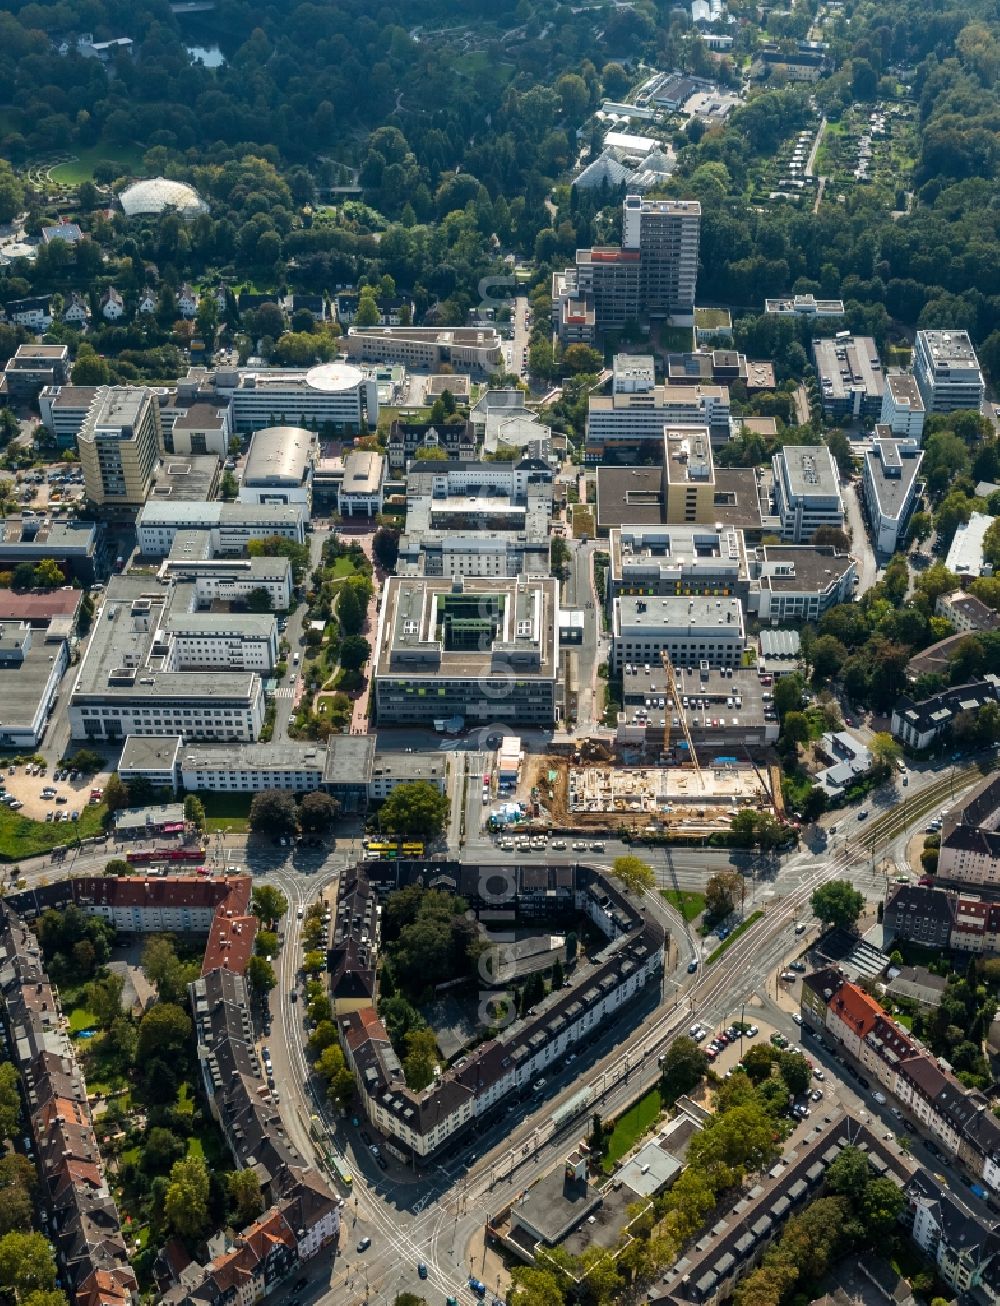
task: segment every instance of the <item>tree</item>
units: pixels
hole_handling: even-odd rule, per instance
[[[420,1092],[433,1082],[435,1069],[438,1063],[435,1035],[431,1029],[425,1027],[409,1032],[406,1037],[406,1054],[403,1060],[403,1070],[408,1087],[415,1092]]]
[[[398,560],[400,532],[393,528],[382,526],[376,532],[372,541],[372,547],[374,558],[382,569],[388,573],[394,571]]]
[[[809,1087],[811,1079],[811,1072],[809,1064],[804,1057],[796,1053],[782,1052],[778,1060],[779,1072],[789,1092],[796,1096],[805,1092]]]
[[[355,325],[359,327],[372,327],[380,324],[381,316],[375,296],[374,288],[364,287],[361,291],[355,317]]]
[[[279,937],[274,931],[263,929],[258,929],[254,942],[254,951],[258,955],[268,959],[276,955],[279,949]]]
[[[117,772],[113,772],[109,777],[104,788],[103,801],[109,812],[113,812],[128,807],[131,801],[128,788],[120,778]]]
[[[708,1068],[708,1059],[698,1044],[688,1036],[683,1035],[674,1039],[664,1055],[661,1074],[661,1094],[666,1102],[673,1103],[680,1096],[691,1092],[703,1078]]]
[[[109,384],[111,377],[110,368],[106,359],[97,355],[90,345],[81,345],[71,372],[72,384],[82,386],[99,386]]]
[[[810,660],[813,670],[813,680],[820,681],[835,678],[840,671],[847,656],[847,650],[842,642],[833,635],[821,635],[814,640],[810,650]]]
[[[192,1031],[191,1021],[185,1011],[175,1004],[161,1001],[149,1009],[140,1021],[137,1051],[137,1058],[140,1065],[156,1060],[162,1061],[181,1060],[187,1051]]]
[[[805,714],[799,711],[787,711],[782,722],[781,734],[783,739],[789,746],[804,744],[809,740],[809,723]]]
[[[124,987],[124,979],[122,975],[110,971],[105,977],[94,980],[87,986],[86,997],[88,1007],[94,1013],[97,1023],[102,1029],[107,1030],[122,1013],[121,1000]]]
[[[284,790],[268,789],[255,794],[251,803],[249,818],[250,827],[254,832],[277,836],[295,834],[298,823],[297,809],[292,793]]]
[[[52,1246],[44,1235],[34,1232],[26,1233],[13,1231],[0,1236],[0,1287],[10,1292],[16,1301],[36,1290],[54,1290],[56,1279],[56,1268]]]
[[[177,955],[172,938],[164,935],[156,935],[148,939],[142,952],[142,966],[146,975],[156,986],[158,996],[161,1002],[180,1004],[184,1000],[189,973]]]
[[[915,544],[919,544],[931,536],[933,529],[933,519],[930,513],[919,511],[912,514],[906,533],[906,547],[911,547]]]
[[[140,1157],[140,1164],[143,1171],[150,1174],[167,1173],[175,1163],[186,1154],[186,1143],[167,1127],[154,1125],[148,1132],[144,1140]]]
[[[396,786],[385,801],[379,812],[379,822],[381,831],[403,837],[413,837],[428,840],[440,834],[449,811],[449,799],[428,781],[417,781]]]
[[[801,710],[802,703],[803,683],[797,672],[777,678],[774,685],[774,703],[779,719],[783,719],[788,712]]]
[[[274,926],[288,911],[288,901],[285,895],[273,885],[262,884],[254,887],[251,897],[251,910],[264,924]]]
[[[250,592],[246,600],[247,610],[252,613],[265,614],[274,610],[270,592],[265,587],[258,587]]]
[[[0,1140],[6,1141],[14,1138],[18,1131],[20,1119],[21,1104],[19,1088],[19,1074],[11,1062],[2,1062],[0,1066]]]
[[[14,569],[12,575],[12,587],[16,590],[29,590],[35,587],[35,564],[26,561],[18,564]]]
[[[344,636],[353,636],[359,634],[364,623],[365,612],[354,589],[349,586],[344,586],[341,590],[337,600],[337,616]]]
[[[242,1227],[248,1225],[264,1211],[264,1201],[259,1177],[254,1169],[244,1169],[228,1174],[227,1185],[229,1197],[235,1209],[237,1224]]]
[[[512,1284],[508,1299],[511,1306],[564,1306],[565,1297],[556,1274],[550,1270],[531,1267],[516,1266],[511,1273]]]
[[[65,584],[66,579],[57,562],[51,558],[44,558],[36,565],[34,573],[34,584],[40,588],[55,588]]]
[[[630,855],[617,857],[613,862],[611,868],[612,874],[624,884],[626,888],[637,893],[649,890],[655,889],[655,875],[651,866],[638,857]]]
[[[200,1236],[209,1222],[208,1200],[210,1188],[209,1175],[203,1158],[198,1155],[190,1155],[175,1162],[171,1169],[164,1201],[164,1218],[171,1230],[182,1237],[193,1240]]]
[[[330,828],[339,815],[340,805],[338,801],[327,793],[316,791],[304,795],[299,806],[299,814],[303,830],[315,832],[325,832]]]
[[[371,655],[371,646],[368,640],[359,635],[349,635],[342,641],[339,652],[340,665],[347,671],[360,671]]]
[[[847,1197],[856,1209],[859,1205],[872,1176],[867,1157],[858,1147],[848,1146],[843,1149],[828,1169],[826,1184],[829,1191],[834,1194]]]
[[[893,765],[902,755],[902,749],[898,742],[887,732],[876,732],[870,739],[868,748],[877,765],[887,769]]]
[[[200,832],[205,831],[206,815],[203,801],[195,794],[189,794],[185,797],[183,806],[185,820],[192,824]]]
[[[854,926],[861,914],[864,907],[864,896],[852,887],[849,881],[839,880],[832,880],[814,890],[811,896],[810,902],[813,913],[823,924],[847,928]]]
[[[553,965],[551,975],[551,987],[553,991],[560,990],[565,984],[564,969],[561,961],[557,958]]]
[[[706,884],[706,915],[713,920],[721,920],[728,916],[742,899],[745,887],[743,878],[736,870],[725,870],[712,875]]]
[[[277,976],[271,964],[263,957],[254,954],[248,962],[246,974],[248,984],[255,994],[262,996],[272,990],[277,985]]]
[[[9,1152],[0,1158],[0,1236],[13,1231],[29,1232],[34,1218],[33,1194],[37,1178],[34,1168],[29,1159],[19,1153]],[[65,1306],[65,1298],[60,1295],[60,1306]]]

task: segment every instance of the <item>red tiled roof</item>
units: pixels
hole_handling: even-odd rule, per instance
[[[881,1006],[853,983],[848,982],[842,985],[834,995],[830,1003],[831,1010],[861,1037],[865,1037],[874,1027],[876,1022],[883,1014]]]
[[[224,902],[233,912],[246,912],[250,900],[251,880],[249,876],[235,876],[215,878],[190,875],[166,875],[161,877],[133,876],[84,876],[74,881],[74,896],[78,902],[115,907],[162,907],[218,907]]]
[[[96,1270],[86,1279],[74,1298],[76,1306],[127,1306],[138,1286],[134,1276],[130,1270],[119,1269],[115,1271]]]
[[[11,590],[0,591],[0,620],[37,621],[46,621],[58,616],[72,616],[82,600],[82,591],[71,588],[58,588],[49,591],[34,593],[17,593]]]
[[[239,974],[244,974],[252,954],[259,922],[254,915],[230,915],[224,904],[216,912],[211,925],[202,966],[202,975],[221,967]]]

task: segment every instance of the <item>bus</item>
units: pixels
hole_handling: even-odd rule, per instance
[[[367,853],[370,858],[383,858],[391,860],[397,858],[399,854],[399,846],[396,842],[380,841],[370,841],[367,846]]]
[[[402,843],[402,856],[408,858],[422,858],[424,855],[424,845],[421,841],[411,843]]]

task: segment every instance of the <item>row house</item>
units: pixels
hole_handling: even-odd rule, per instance
[[[914,1242],[934,1263],[940,1276],[961,1300],[996,1302],[1000,1296],[1000,1233],[977,1216],[959,1197],[925,1170],[915,1172],[903,1189],[907,1201],[904,1217]]]
[[[310,1171],[301,1178],[293,1194],[271,1208],[249,1227],[233,1237],[228,1237],[225,1249],[205,1265],[184,1268],[182,1283],[175,1284],[160,1299],[164,1306],[253,1306],[339,1234],[339,1210],[322,1183]]]
[[[931,884],[899,886],[886,902],[883,923],[886,941],[898,939],[940,949],[949,949],[989,956],[1000,953],[1000,904]]]
[[[350,1008],[339,1013],[338,1026],[346,1058],[355,1075],[366,1114],[379,1129],[396,1142],[398,1152],[407,1159],[435,1155],[447,1143],[515,1095],[527,1093],[539,1075],[564,1062],[567,1054],[627,1007],[634,1007],[644,987],[662,972],[664,931],[616,884],[593,869],[562,866],[535,868],[525,875],[509,867],[456,866],[446,863],[421,871],[438,888],[453,888],[492,920],[501,901],[506,913],[531,914],[536,893],[554,894],[553,884],[563,885],[576,912],[586,915],[605,936],[606,943],[580,984],[552,993],[527,1019],[515,1022],[496,1039],[486,1041],[421,1094],[409,1091],[366,989],[349,999]],[[399,887],[406,874],[404,867],[372,863],[364,872],[344,873],[345,902],[370,904],[370,895],[362,883],[369,874],[383,890]],[[485,904],[463,886],[477,883],[497,896]],[[364,911],[352,912],[352,919],[376,920],[366,904]],[[342,965],[331,970],[339,985],[343,985]],[[371,937],[374,925],[358,926],[351,937],[364,927]],[[487,1021],[495,1018],[495,1010],[483,1013]]]
[[[1000,1123],[993,1116],[987,1099],[980,1091],[966,1089],[949,1068],[926,1051],[922,1044],[895,1024],[874,999],[831,967],[804,977],[801,1008],[804,1022],[811,1029],[826,1029],[919,1124],[923,1133],[933,1138],[950,1156],[959,1158],[971,1173],[994,1191],[1000,1191]]]
[[[55,992],[43,967],[39,942],[18,914],[7,904],[0,905],[0,989],[9,1047],[21,1077],[27,1116],[41,1180],[41,1197],[51,1216],[50,1231],[62,1280],[74,1306],[131,1306],[138,1301],[137,1281],[131,1267],[118,1213],[104,1172],[84,1082]]]

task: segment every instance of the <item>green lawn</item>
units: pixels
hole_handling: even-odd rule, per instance
[[[753,913],[728,936],[707,958],[707,964],[711,964],[718,960],[739,937],[743,934],[758,920],[763,917],[764,913],[761,909]]]
[[[336,579],[345,578],[350,576],[356,574],[356,569],[353,559],[349,556],[346,555],[336,558],[331,565],[325,567],[324,570],[331,579]]]
[[[705,895],[692,891],[687,891],[672,889],[659,890],[663,898],[680,913],[685,921],[689,922],[694,920],[704,912],[706,901]]]
[[[47,852],[56,846],[73,844],[78,840],[102,833],[103,805],[83,806],[78,822],[45,823],[26,818],[4,805],[0,805],[0,862],[15,862]]]
[[[252,798],[251,794],[203,792],[198,794],[203,804],[206,815],[206,831],[210,833],[229,829],[235,832],[245,832],[248,828],[248,818]]]
[[[608,1142],[607,1153],[602,1162],[602,1167],[606,1173],[611,1173],[617,1163],[653,1125],[658,1120],[662,1106],[659,1090],[654,1088],[644,1097],[618,1119]]]
[[[83,1030],[94,1028],[97,1023],[96,1015],[84,1006],[78,1006],[71,1011],[69,1018],[69,1028],[71,1033],[77,1033]]]
[[[113,145],[106,143],[76,152],[76,157],[52,169],[52,180],[61,185],[77,185],[86,180],[92,180],[95,166],[101,161],[110,161],[119,164],[127,172],[141,175],[142,171],[143,150],[138,145]]]

